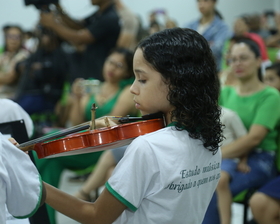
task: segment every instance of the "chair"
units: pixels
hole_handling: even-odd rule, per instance
[[[12,121],[10,122],[0,123],[0,132],[4,135],[8,135],[16,139],[19,144],[23,143],[28,141],[29,139],[25,124],[23,119],[21,120]],[[50,224],[45,204],[38,209],[34,215],[29,218],[30,223],[33,224],[39,224],[37,223],[44,224]],[[33,163],[35,164],[34,161],[32,153],[29,152],[29,155]]]

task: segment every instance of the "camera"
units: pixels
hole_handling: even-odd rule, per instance
[[[37,9],[39,9],[43,11],[50,11],[49,9],[49,5],[54,4],[58,4],[58,1],[60,0],[24,0],[24,2],[26,6],[30,5],[34,5]]]

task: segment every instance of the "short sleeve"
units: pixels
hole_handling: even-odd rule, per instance
[[[18,218],[24,218],[32,216],[37,210],[40,204],[42,192],[42,182],[39,174],[36,168],[30,159],[28,155],[13,145],[1,135],[0,138],[1,145],[0,146],[2,169],[1,176],[1,180],[5,183],[6,187],[6,203],[9,213]]]
[[[153,152],[148,142],[141,137],[139,137],[133,141],[126,150],[124,156],[115,169],[111,177],[106,184],[106,188],[119,200],[128,207],[131,211],[136,211],[140,204],[143,199],[149,195],[152,191],[151,187],[157,188],[159,181],[156,180],[159,176],[158,166]],[[154,185],[150,186],[151,182]]]
[[[257,124],[262,125],[270,130],[272,130],[275,128],[279,121],[280,113],[280,96],[278,92],[274,91],[273,92],[274,88],[273,90],[269,91],[263,98],[259,107],[256,113],[255,120],[254,118],[253,124]]]

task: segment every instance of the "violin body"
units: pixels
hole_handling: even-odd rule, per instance
[[[65,137],[61,139],[54,140],[49,142],[35,144],[34,148],[39,158],[51,158],[61,156],[66,156],[87,153],[100,151],[119,147],[130,144],[133,139],[141,135],[153,132],[165,127],[164,121],[161,117],[156,119],[154,119],[130,123],[118,125],[110,127],[97,129],[92,130],[76,134],[72,134]]]

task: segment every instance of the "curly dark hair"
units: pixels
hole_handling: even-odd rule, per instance
[[[143,40],[139,43],[137,48],[142,49],[145,60],[150,63],[153,68],[161,74],[169,87],[169,93],[167,97],[169,101],[176,108],[171,112],[172,119],[177,121],[176,129],[181,130],[184,126],[188,131],[191,138],[202,140],[204,146],[210,151],[216,153],[223,138],[222,131],[223,126],[220,121],[221,110],[218,104],[218,100],[220,89],[219,80],[217,74],[216,66],[211,49],[204,37],[199,34],[195,31],[190,29],[175,28],[171,29],[167,29],[152,35]]]

